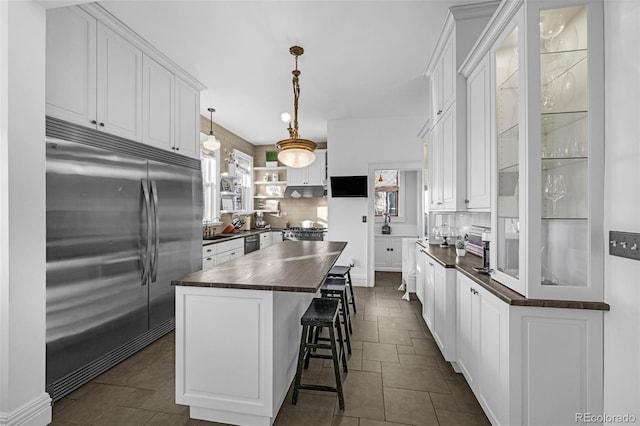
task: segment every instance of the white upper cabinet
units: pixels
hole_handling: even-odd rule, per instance
[[[200,117],[199,113],[200,101],[200,92],[184,82],[184,81],[176,77],[175,90],[175,112],[174,116],[175,120],[174,124],[175,128],[174,148],[181,154],[199,159],[199,135]]]
[[[174,75],[145,54],[143,60],[143,121],[144,125],[143,132],[143,142],[150,145],[154,145],[161,148],[169,150],[174,148],[174,125],[173,121],[174,111],[174,93],[175,79]]]
[[[97,114],[98,128],[112,134],[136,141],[142,141],[142,52],[122,37],[98,21],[97,46]]]
[[[473,151],[483,145],[476,140],[490,127],[491,158],[491,199],[492,226],[491,263],[493,279],[529,298],[589,301],[603,301],[603,282],[604,234],[603,225],[604,192],[602,183],[604,150],[603,17],[603,0],[565,1],[505,0],[459,70],[468,77],[469,97],[469,142]],[[479,115],[481,99],[474,101],[472,92],[487,93],[480,81],[488,56],[490,67],[490,106],[488,115]],[[474,188],[474,195],[483,193],[482,188]]]
[[[96,32],[97,20],[78,8],[53,8],[47,10],[46,47],[46,114],[80,125],[96,128]]]
[[[431,84],[431,127],[426,137],[428,148],[429,168],[428,173],[430,198],[429,203],[429,211],[463,211],[467,209],[465,204],[467,179],[466,124],[466,81],[458,72],[458,67],[497,7],[498,2],[489,2],[478,5],[457,6],[451,8],[446,18],[445,23],[425,73]]]
[[[199,159],[199,93],[204,87],[154,48],[106,12],[98,4],[86,4],[79,6],[47,9],[46,89],[46,114],[63,120]]]
[[[297,168],[287,167],[287,182],[289,186],[326,186],[326,149],[319,149],[315,151],[316,160],[311,165],[301,168]]]
[[[468,210],[481,211],[490,211],[491,203],[491,153],[490,149],[491,131],[491,101],[490,59],[487,55],[467,79],[467,195],[466,202]]]
[[[454,102],[456,93],[456,66],[454,45],[455,41],[455,33],[450,33],[445,43],[440,57],[434,68],[431,78],[432,98],[432,123],[436,123]]]

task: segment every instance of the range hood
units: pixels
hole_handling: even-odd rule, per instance
[[[320,198],[326,196],[326,191],[324,187],[320,185],[316,186],[287,186],[284,193],[284,198]]]

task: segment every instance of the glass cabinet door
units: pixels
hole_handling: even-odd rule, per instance
[[[587,40],[587,5],[541,10],[539,15],[540,35],[540,82],[541,208],[541,239],[540,243],[541,269],[540,281],[542,286],[586,286],[588,282],[589,219],[589,116],[587,71],[589,58]]]
[[[520,108],[519,104],[520,88],[518,27],[516,26],[498,46],[495,52],[495,101],[496,139],[495,152],[497,167],[496,181],[497,185],[497,219],[494,223],[496,240],[495,242],[494,269],[503,275],[501,279],[509,281],[510,287],[523,292],[519,285],[520,271],[520,225],[521,219],[519,203],[520,163]]]

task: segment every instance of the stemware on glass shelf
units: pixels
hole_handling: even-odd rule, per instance
[[[548,173],[545,178],[545,182],[543,192],[545,198],[549,199],[552,203],[552,214],[555,218],[556,212],[556,205],[557,201],[564,197],[567,193],[564,175],[562,174],[553,175]]]

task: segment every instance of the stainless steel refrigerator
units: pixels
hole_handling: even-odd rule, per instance
[[[47,322],[46,345],[47,357],[46,376],[47,390],[53,399],[57,400],[168,332],[174,328],[174,291],[170,281],[201,268],[202,185],[200,161],[48,117],[46,145],[46,212],[47,276],[46,307]]]

